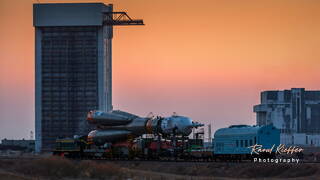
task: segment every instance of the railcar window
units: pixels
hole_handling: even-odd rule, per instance
[[[216,145],[217,147],[218,152],[219,151],[223,151],[223,149],[224,143],[217,143]]]
[[[239,140],[236,140],[236,147],[239,147]]]
[[[240,146],[243,147],[243,140],[240,141]]]
[[[254,137],[254,144],[257,144],[256,137]]]
[[[253,142],[251,138],[249,141],[249,146],[252,146],[253,144]]]
[[[248,140],[245,140],[245,147],[249,146],[248,145]]]

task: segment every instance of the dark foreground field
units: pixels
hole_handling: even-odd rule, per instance
[[[0,180],[23,180],[62,179],[66,180],[79,179],[83,180],[104,179],[160,179],[172,179],[176,180],[189,179],[245,179],[249,178],[264,179],[264,178],[279,179],[289,178],[296,179],[320,179],[320,164],[268,164],[246,163],[231,163],[177,162],[125,161],[73,161],[61,158],[22,159],[4,159],[0,160]]]

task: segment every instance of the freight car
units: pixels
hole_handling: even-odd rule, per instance
[[[280,130],[276,129],[273,125],[259,126],[238,125],[234,125],[227,128],[222,128],[217,130],[214,135],[213,145],[214,149],[214,155],[216,159],[224,160],[229,159],[233,160],[250,159],[258,155],[257,153],[252,152],[252,147],[249,146],[257,145],[261,145],[262,149],[270,149],[274,146],[278,146],[280,143]],[[276,155],[274,151],[272,152],[264,153],[260,153],[259,152],[259,156],[268,156],[272,157]]]

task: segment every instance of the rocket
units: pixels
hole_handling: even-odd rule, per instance
[[[87,121],[91,124],[97,125],[97,129],[92,131],[88,135],[88,141],[93,143],[97,145],[102,145],[108,142],[118,142],[123,141],[127,139],[137,137],[146,134],[179,135],[187,136],[191,133],[193,129],[204,125],[197,122],[192,121],[189,117],[174,115],[167,117],[162,117],[158,116],[152,117],[140,117],[136,115],[126,112],[118,110],[114,110],[109,112],[96,111],[92,111],[88,112]]]

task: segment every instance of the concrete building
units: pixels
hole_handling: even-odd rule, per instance
[[[280,136],[280,140],[281,144],[291,145],[295,145],[304,146],[320,147],[320,134],[316,134],[298,133],[290,133],[292,134],[286,133],[282,133]]]
[[[316,133],[320,134],[320,91],[307,91],[303,88],[294,88],[290,90],[278,91],[265,91],[261,93],[261,104],[254,106],[254,111],[256,114],[257,125],[264,125],[272,123],[284,133]]]
[[[104,23],[105,13],[114,11],[112,5],[106,5],[102,3],[61,3],[59,4],[33,4],[33,24],[35,28],[35,118],[35,122],[36,152],[51,150],[54,146],[54,142],[57,137],[71,137],[76,134],[84,134],[90,129],[85,120],[87,111],[96,110],[108,111],[112,109],[112,86],[111,57],[113,29]]]
[[[300,143],[308,144],[312,144],[315,142],[320,143],[315,140],[318,134],[320,134],[320,91],[307,91],[303,88],[292,88],[291,90],[277,91],[265,91],[261,93],[261,104],[254,106],[254,111],[256,114],[256,120],[257,125],[263,125],[272,124],[276,127],[281,130],[282,136],[282,142],[287,142],[284,144],[302,144]]]
[[[0,144],[3,149],[15,149],[15,147],[18,147],[24,150],[25,151],[29,152],[33,152],[35,149],[35,140],[26,140],[24,139],[20,140],[16,140],[2,139],[1,144]]]

